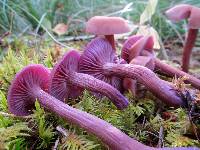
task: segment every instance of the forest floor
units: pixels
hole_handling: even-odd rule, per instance
[[[30,36],[17,39],[5,39],[1,45],[0,58],[0,149],[47,149],[51,148],[75,150],[97,150],[108,149],[96,137],[87,133],[83,130],[73,125],[52,113],[45,111],[36,103],[36,111],[31,115],[27,117],[16,117],[8,112],[7,98],[6,100],[8,88],[15,74],[25,66],[32,63],[38,63],[43,64],[51,69],[58,59],[68,50],[52,42],[46,41]],[[69,101],[69,104],[77,108],[95,115],[109,122],[130,136],[133,137],[147,145],[157,147],[170,146],[168,147],[187,146],[200,146],[197,135],[198,137],[200,134],[200,118],[195,119],[192,124],[188,116],[189,112],[188,108],[177,108],[169,107],[163,104],[147,91],[141,96],[133,96],[129,93],[124,94],[129,98],[131,105],[125,110],[121,111],[117,110],[115,106],[110,103],[104,98],[101,100],[92,96],[87,90],[78,99]],[[182,47],[181,43],[174,44],[174,39],[164,43],[169,58],[166,62],[176,67],[180,67],[180,64],[182,56]],[[200,52],[199,47],[195,47],[192,52],[190,72],[197,77],[200,78]],[[68,46],[81,50],[89,41],[89,40],[77,41],[72,41],[65,43]],[[172,79],[165,78],[171,81]]]

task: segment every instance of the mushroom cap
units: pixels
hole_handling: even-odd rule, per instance
[[[196,29],[200,28],[200,8],[190,5],[186,4],[179,4],[181,5],[177,5],[171,8],[165,12],[166,15],[168,19],[174,22],[178,22],[184,19],[188,19],[188,28],[195,29]]]
[[[129,62],[129,51],[131,47],[132,47],[134,43],[143,37],[142,35],[134,35],[130,37],[124,42],[121,53],[121,57],[128,62]]]
[[[86,32],[91,33],[97,35],[109,35],[125,33],[130,32],[130,29],[126,20],[120,17],[112,17],[100,16],[97,16],[90,18],[86,24]]]
[[[200,8],[196,7],[193,7],[191,11],[190,16],[188,21],[189,23],[188,22],[188,27],[192,29],[199,29],[200,27]]]
[[[35,105],[34,105],[36,98],[33,93],[38,87],[45,91],[48,91],[48,85],[50,77],[50,73],[48,69],[42,65],[36,64],[32,64],[34,65],[29,65],[25,67],[19,72],[18,72],[13,80],[8,92],[8,101],[9,111],[14,114],[18,116],[23,116],[31,114],[31,110],[33,109]]]
[[[148,52],[153,53],[153,47],[154,43],[153,38],[152,36],[133,35],[134,36],[129,37],[125,42],[123,45],[121,55],[122,58],[128,62],[129,62],[135,57],[141,55],[141,54],[143,50],[150,51]]]
[[[82,88],[76,86],[70,82],[70,75],[74,74],[72,73],[74,72],[78,72],[78,64],[80,56],[80,55],[77,51],[73,50],[71,50],[67,52],[66,53],[61,59],[54,67],[51,73],[50,78],[51,78],[49,88],[49,93],[56,98],[62,101],[68,100],[68,98],[76,98],[81,95],[81,94],[83,90]]]
[[[80,58],[79,64],[79,68],[80,72],[94,76],[96,78],[106,82],[110,84],[117,89],[121,91],[122,91],[122,80],[116,76],[112,76],[108,75],[103,72],[103,65],[107,63],[120,63],[120,62],[111,46],[107,40],[103,38],[99,37],[93,39],[86,47],[83,53]]]
[[[165,12],[165,14],[169,20],[173,21],[174,22],[178,22],[189,17],[190,15],[190,11],[191,13],[192,6],[187,4],[179,4],[181,5],[177,5],[169,9]]]

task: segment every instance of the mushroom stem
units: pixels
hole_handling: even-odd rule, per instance
[[[137,65],[123,64],[119,64],[107,63],[103,65],[103,70],[105,74],[110,75],[117,75],[121,77],[126,77],[130,78],[135,79],[139,82],[146,86],[149,90],[159,98],[169,105],[174,106],[183,106],[185,105],[181,98],[177,95],[177,92],[172,88],[174,87],[163,80],[162,80],[158,77],[157,77],[155,73],[149,69],[145,67]]]
[[[84,88],[93,92],[97,92],[102,94],[106,96],[115,104],[118,109],[123,109],[127,107],[129,103],[127,99],[116,89],[112,86],[111,85],[104,82],[95,78],[92,76],[86,74],[73,72],[69,77],[70,78],[66,80],[71,83],[71,84],[79,87]]]
[[[140,149],[147,150],[151,147],[146,146],[139,142],[131,138],[115,127],[105,121],[98,118],[97,117],[77,109],[73,108],[66,104],[58,100],[45,92],[40,88],[38,87],[37,89],[33,88],[33,94],[38,100],[41,105],[47,109],[55,113],[61,117],[76,125],[78,125],[83,128],[87,131],[97,136],[113,150],[129,150]]]
[[[188,78],[187,80],[186,78],[186,83],[188,83],[195,87],[196,88],[200,89],[200,80],[197,78],[193,76],[178,69],[167,64],[162,62],[161,60],[157,59],[155,59],[155,65],[156,71],[160,73],[161,74],[163,74],[171,77],[175,77],[175,76],[180,77],[187,76]]]
[[[188,72],[189,67],[189,63],[192,50],[193,46],[194,47],[198,32],[198,29],[189,29],[188,35],[187,35],[183,51],[182,65],[182,69],[184,72]]]
[[[115,35],[105,35],[105,37],[111,45],[114,50],[116,51],[115,41],[114,36]]]

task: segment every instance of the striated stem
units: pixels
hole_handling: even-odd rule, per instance
[[[186,82],[190,84],[195,87],[195,88],[200,89],[200,80],[197,78],[193,76],[178,69],[167,64],[162,62],[161,60],[157,59],[155,59],[156,71],[157,71],[161,74],[162,74],[172,77],[181,77],[186,76],[189,78],[185,80],[187,81]]]
[[[41,105],[47,109],[55,113],[61,117],[76,125],[77,125],[89,132],[95,135],[99,138],[113,150],[137,150],[135,149],[147,150],[151,149],[150,147],[146,146],[139,142],[131,138],[121,131],[115,127],[103,120],[97,117],[82,111],[71,107],[68,105],[58,100],[42,90],[38,88],[38,89],[34,90],[35,99],[36,98],[37,98]]]
[[[188,72],[190,59],[191,54],[193,47],[194,47],[198,32],[198,29],[189,29],[187,37],[185,42],[186,42],[184,46],[183,52],[182,63],[182,69],[184,72]]]
[[[115,41],[114,36],[115,35],[105,35],[105,37],[109,42],[114,50],[116,51]]]
[[[121,77],[126,77],[130,78],[135,79],[139,82],[144,85],[155,95],[167,104],[171,106],[183,106],[185,105],[181,98],[178,96],[176,91],[174,90],[172,85],[168,84],[163,80],[160,79],[154,72],[147,68],[142,66],[137,65],[125,64],[119,64],[107,63],[103,66],[103,70],[105,74],[112,75],[117,75]]]
[[[106,96],[115,104],[118,109],[122,109],[126,108],[129,104],[128,100],[116,89],[112,86],[111,85],[100,80],[95,78],[92,76],[86,74],[73,72],[72,74],[71,72],[69,79],[70,77],[70,79],[66,81],[76,86],[84,88],[93,92],[97,92]]]

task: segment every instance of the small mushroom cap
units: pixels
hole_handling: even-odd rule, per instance
[[[128,25],[127,21],[120,17],[112,17],[100,16],[96,16],[89,19],[89,20],[86,24],[86,32],[91,33],[97,35],[109,35],[125,33],[130,32],[130,29]]]
[[[78,72],[78,66],[80,55],[77,51],[73,50],[71,50],[65,54],[60,61],[56,64],[51,73],[50,87],[49,90],[50,94],[56,98],[62,101],[68,100],[68,98],[76,98],[82,94],[83,89],[74,85],[75,84],[70,83],[70,75],[74,73],[72,72]]]
[[[200,8],[196,7],[193,7],[191,11],[190,16],[188,22],[189,22],[188,27],[192,29],[199,29],[200,27]]]
[[[121,53],[121,57],[128,62],[129,62],[129,52],[130,48],[134,45],[132,44],[136,44],[134,43],[136,42],[144,36],[141,35],[137,36],[139,35],[134,35],[130,37],[125,41],[125,43],[123,45]]]
[[[50,73],[48,69],[42,65],[36,64],[32,65],[29,65],[24,68],[19,72],[18,72],[13,80],[8,92],[8,101],[9,111],[14,114],[18,116],[23,116],[31,114],[31,111],[34,107],[34,103],[36,99],[36,98],[33,93],[34,91],[38,89],[38,87],[45,91],[48,91],[48,85],[50,77]]]
[[[176,6],[166,11],[165,13],[169,20],[173,21],[174,22],[178,22],[184,19],[188,19],[188,27],[192,29],[199,29],[200,27],[200,8],[186,4],[179,4],[181,5],[176,5]]]
[[[106,82],[110,84],[117,89],[121,91],[122,91],[122,88],[121,79],[115,76],[112,76],[104,74],[103,69],[103,65],[107,63],[118,63],[120,62],[115,54],[114,49],[113,51],[112,47],[106,39],[100,37],[96,37],[98,38],[93,39],[86,47],[83,53],[80,58],[79,65],[80,72],[94,76],[96,78]]]
[[[190,15],[190,11],[191,13],[192,6],[187,4],[179,4],[181,5],[177,5],[171,8],[165,12],[165,14],[169,20],[173,21],[174,22],[178,22],[189,17]]]
[[[128,62],[129,62],[135,57],[139,55],[141,55],[142,51],[145,50],[151,52],[149,53],[153,53],[153,46],[154,44],[153,37],[151,36],[134,35],[132,36],[126,40],[124,44],[123,45],[121,55],[122,58]]]

